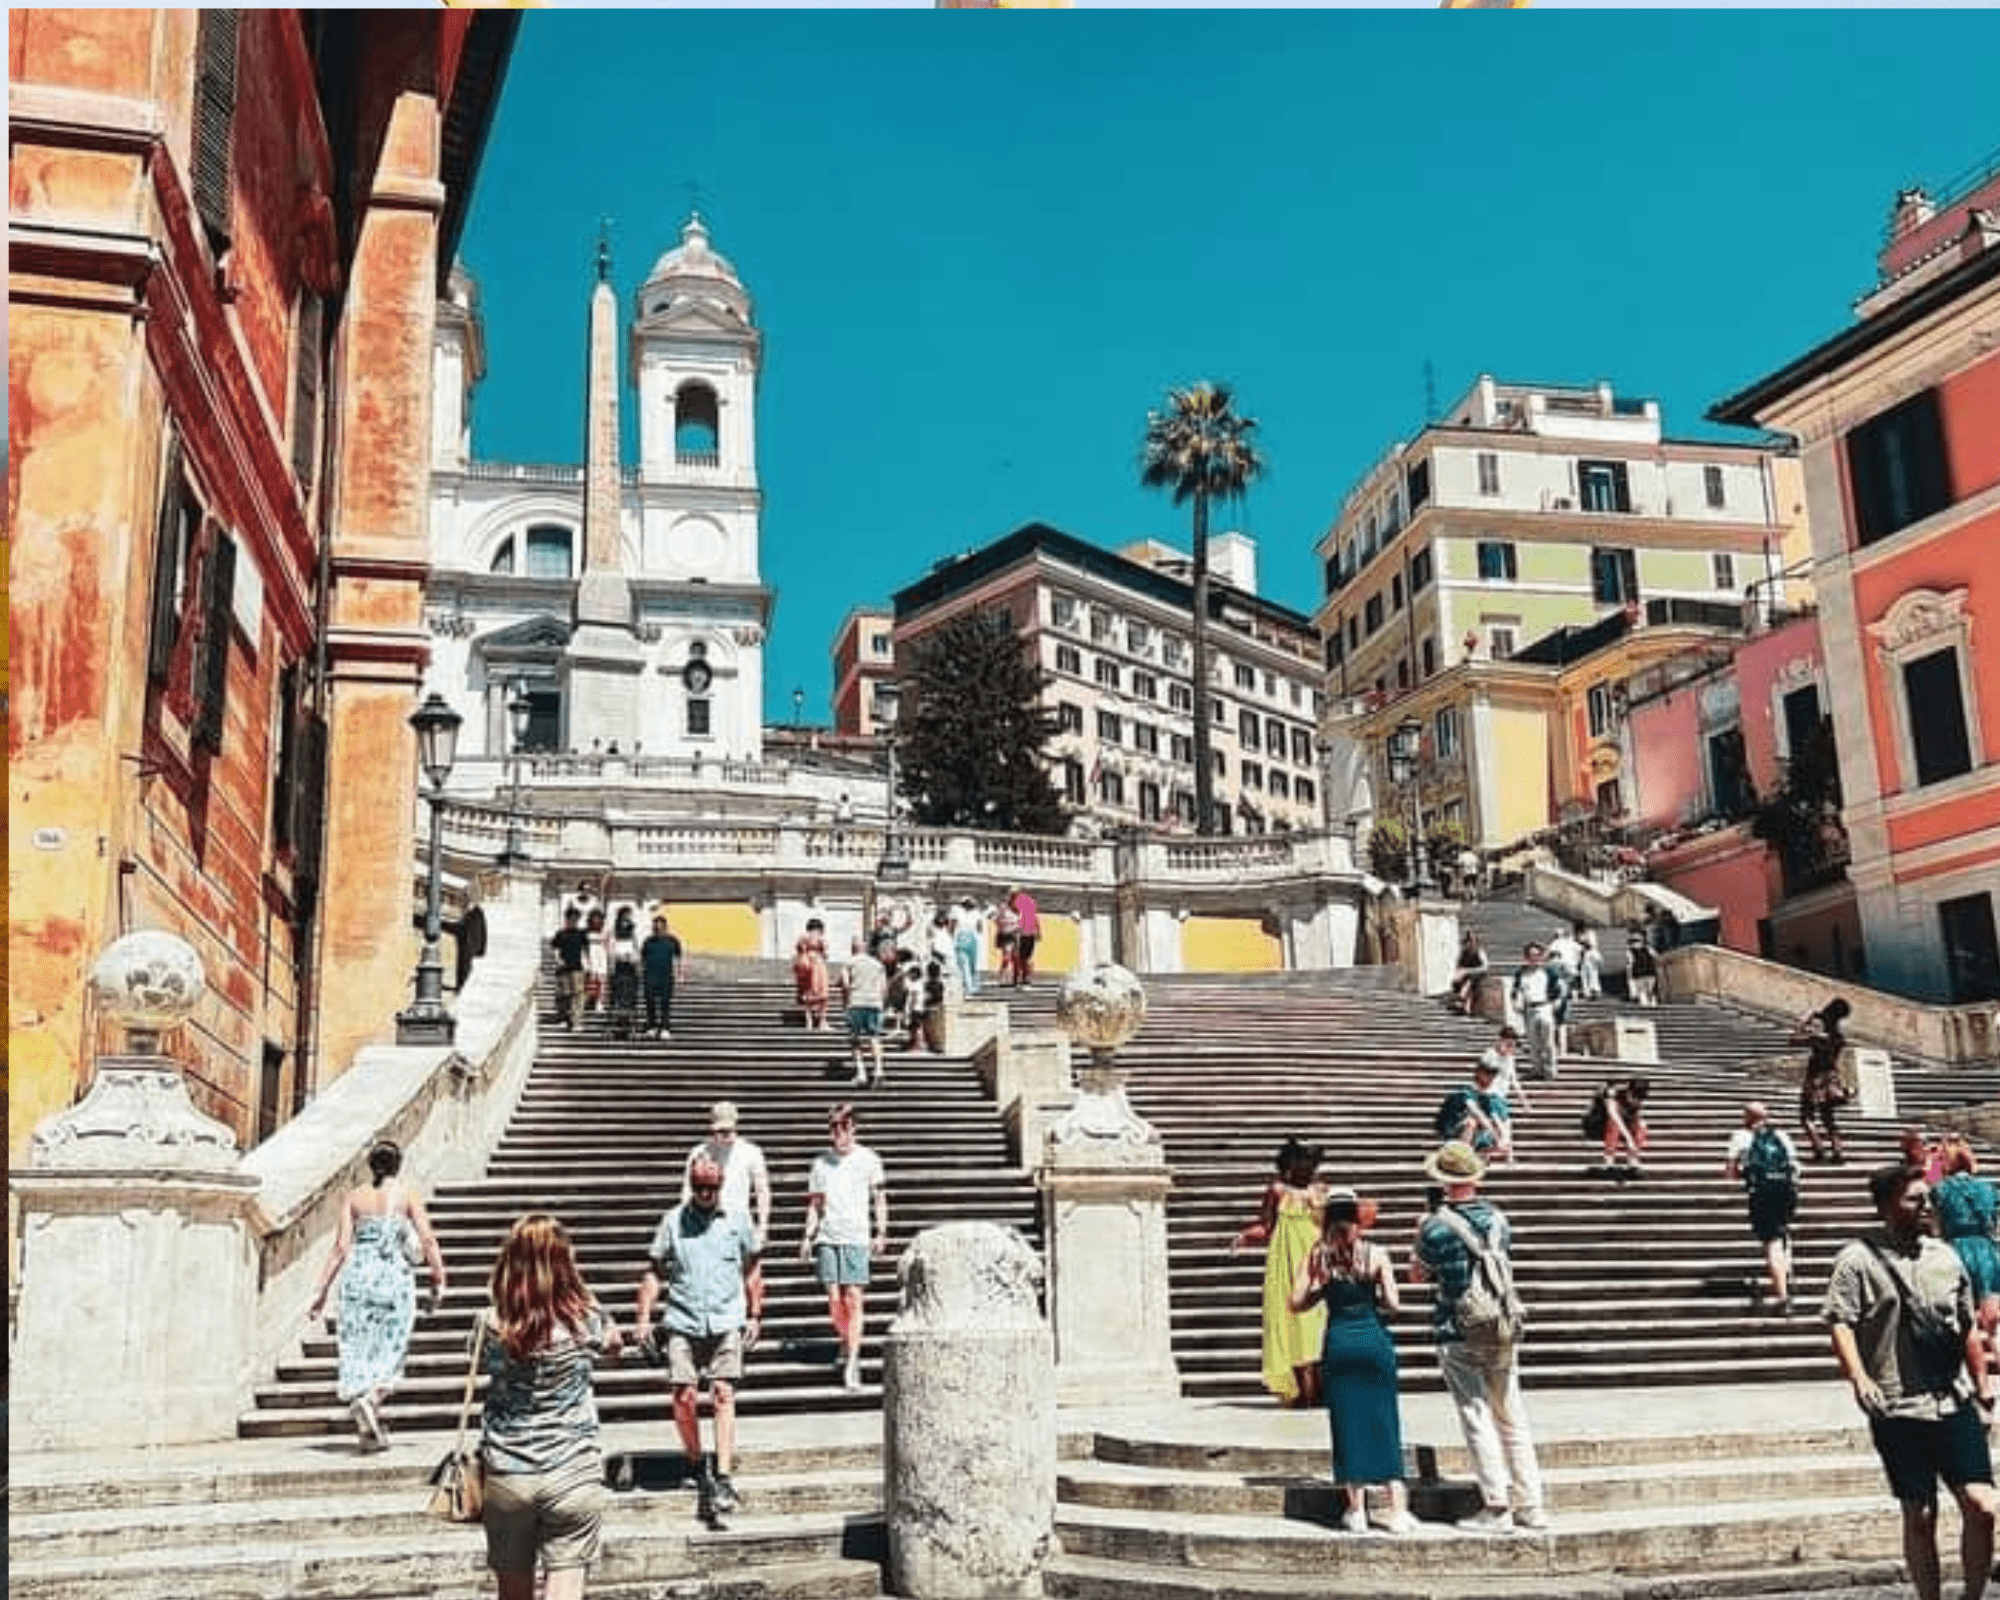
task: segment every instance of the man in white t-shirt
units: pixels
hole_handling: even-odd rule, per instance
[[[711,1107],[709,1138],[690,1149],[684,1168],[681,1204],[691,1202],[691,1176],[696,1166],[705,1160],[716,1165],[723,1172],[720,1209],[747,1218],[754,1225],[756,1249],[761,1253],[768,1240],[772,1198],[766,1160],[758,1144],[738,1134],[739,1112],[733,1102],[721,1101]]]
[[[1531,1058],[1530,1076],[1540,1079],[1554,1079],[1557,1074],[1557,1004],[1563,992],[1560,977],[1546,964],[1544,946],[1532,942],[1524,948],[1524,963],[1518,970],[1512,983],[1512,999],[1524,1022]]]
[[[854,1068],[852,1083],[860,1087],[870,1082],[864,1049],[872,1056],[874,1082],[879,1086],[884,1080],[882,1033],[888,978],[884,964],[857,938],[841,979],[847,1028]]]
[[[888,1227],[885,1172],[878,1156],[857,1141],[853,1106],[844,1103],[834,1106],[828,1116],[830,1147],[815,1158],[809,1178],[808,1213],[799,1259],[814,1261],[817,1277],[827,1293],[829,1316],[839,1341],[843,1387],[851,1391],[860,1388],[859,1353],[863,1330],[865,1293],[872,1255],[887,1253]]]

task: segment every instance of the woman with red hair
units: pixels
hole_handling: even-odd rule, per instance
[[[476,1359],[491,1380],[485,1399],[481,1450],[485,1471],[484,1521],[489,1565],[497,1576],[499,1600],[534,1600],[537,1561],[546,1569],[545,1600],[582,1600],[589,1567],[598,1555],[605,1493],[592,1372],[597,1354],[619,1349],[620,1333],[582,1280],[569,1234],[557,1218],[537,1212],[518,1219],[502,1246],[490,1279],[491,1303],[474,1334]]]

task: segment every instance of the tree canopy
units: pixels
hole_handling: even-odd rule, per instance
[[[989,610],[956,614],[913,640],[904,655],[899,717],[900,786],[917,821],[925,825],[1055,835],[1066,832],[1070,817],[1046,770],[1046,750],[1058,724],[1040,698],[1049,678],[1033,661],[1005,611]]]

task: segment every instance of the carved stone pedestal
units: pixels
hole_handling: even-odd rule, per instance
[[[1043,1593],[1042,1570],[1054,1547],[1057,1428],[1052,1339],[1037,1304],[1041,1262],[1017,1233],[990,1223],[962,1222],[925,1230],[899,1263],[903,1302],[884,1344],[884,1501],[890,1592],[916,1600],[1028,1600]]]

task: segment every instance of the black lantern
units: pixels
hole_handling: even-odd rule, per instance
[[[455,759],[457,735],[463,719],[439,694],[432,692],[408,720],[416,734],[418,762],[430,783],[430,827],[423,950],[415,973],[415,994],[411,1006],[397,1017],[398,1045],[450,1045],[455,1035],[455,1020],[442,1002],[441,925],[441,829],[444,786]]]
[[[506,848],[501,858],[502,866],[515,866],[528,860],[520,838],[521,808],[521,760],[525,739],[532,719],[533,705],[524,679],[516,678],[510,686],[510,698],[505,702],[511,739],[512,779]]]

